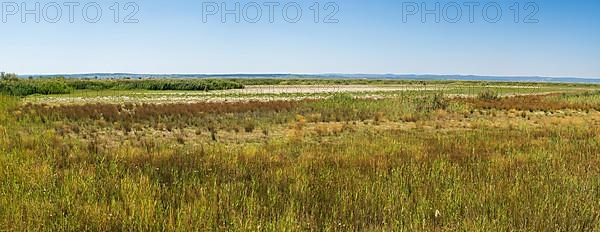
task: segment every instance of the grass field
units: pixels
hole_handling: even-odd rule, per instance
[[[97,230],[206,231],[216,230],[249,231],[435,231],[443,230],[494,231],[600,231],[600,87],[592,85],[458,82],[384,82],[282,80],[238,81],[245,88],[205,91],[126,89],[80,90],[54,95],[32,95],[24,97],[0,96],[0,231],[9,230]]]

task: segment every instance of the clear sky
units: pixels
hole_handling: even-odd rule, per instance
[[[470,8],[463,4],[474,1],[455,1],[461,8],[462,17],[458,18],[456,6],[440,0],[440,23],[435,22],[435,14],[425,15],[427,21],[423,23],[420,12],[415,12],[413,1],[395,0],[378,0],[296,1],[302,10],[302,16],[297,23],[287,22],[283,16],[284,5],[293,1],[269,0],[265,1],[253,0],[261,6],[262,18],[256,23],[248,22],[256,16],[256,4],[243,9],[249,1],[240,1],[240,23],[235,23],[235,15],[226,15],[226,23],[221,22],[221,13],[207,14],[215,10],[209,1],[191,0],[138,0],[139,11],[132,19],[138,19],[139,23],[123,23],[127,15],[133,11],[135,7],[124,8],[128,1],[120,1],[118,23],[114,23],[113,1],[96,1],[102,9],[102,16],[96,24],[85,21],[95,18],[95,8],[89,6],[87,18],[83,18],[83,6],[91,1],[40,1],[40,22],[36,23],[34,14],[25,15],[26,22],[22,22],[21,9],[15,12],[14,6],[23,7],[19,1],[12,3],[3,0],[0,42],[0,70],[25,74],[112,72],[147,73],[385,73],[408,74],[469,74],[480,75],[600,77],[600,0],[477,1],[480,6],[475,6],[472,24],[469,16]],[[497,3],[503,14],[496,23],[486,22],[495,18],[495,7],[489,7],[485,18],[483,8],[488,3]],[[69,22],[69,9],[64,2],[77,2],[81,5],[73,8],[73,23]],[[335,10],[335,4],[340,9],[330,21],[337,19],[339,23],[323,23],[327,15]],[[269,8],[266,2],[280,2],[274,9],[273,23],[269,22]],[[319,23],[314,23],[314,11],[310,9],[314,2],[319,2]],[[235,8],[235,0],[215,1],[220,9],[223,2],[230,10]],[[47,5],[48,2],[57,2],[61,8],[62,16],[55,24],[56,5]],[[435,9],[435,1],[416,1],[419,8],[423,2],[429,10]],[[289,6],[287,20],[295,18],[295,8]],[[515,3],[519,3],[518,23],[515,22]],[[34,1],[24,1],[30,10],[35,8]],[[325,10],[326,2],[336,3]],[[203,3],[206,18],[203,23]]]

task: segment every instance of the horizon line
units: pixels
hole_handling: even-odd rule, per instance
[[[265,75],[288,75],[311,76],[355,76],[365,75],[366,76],[396,76],[400,77],[405,76],[435,76],[442,77],[447,76],[470,77],[484,77],[507,78],[565,78],[588,79],[600,79],[600,77],[584,76],[551,76],[529,75],[493,75],[471,74],[436,74],[426,73],[422,74],[412,73],[245,73],[241,72],[237,73],[167,73],[145,73],[123,72],[87,72],[83,73],[54,73],[16,74],[19,76],[59,76],[63,75],[65,76],[88,75],[158,75],[188,75],[211,76],[235,76],[250,75],[254,76]]]

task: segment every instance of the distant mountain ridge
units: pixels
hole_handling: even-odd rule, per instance
[[[326,78],[363,79],[387,79],[410,80],[445,80],[468,81],[483,81],[506,82],[544,82],[567,83],[577,83],[600,84],[600,78],[555,77],[523,76],[489,76],[467,75],[430,75],[408,74],[317,74],[145,74],[123,73],[87,73],[85,74],[69,74],[21,75],[21,77],[26,77],[30,76],[39,77],[63,76],[67,78],[96,78],[100,79],[123,78],[132,78],[136,79],[141,78]]]

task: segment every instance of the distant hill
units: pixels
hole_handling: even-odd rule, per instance
[[[82,78],[99,79],[130,78],[134,79],[149,78],[326,78],[330,79],[334,78],[353,79],[388,79],[411,80],[446,80],[469,81],[485,81],[508,82],[545,82],[568,83],[577,83],[600,84],[600,78],[555,77],[519,76],[487,76],[465,75],[427,75],[405,74],[143,74],[121,73],[90,73],[86,74],[64,74],[42,75],[29,75],[20,77],[27,77],[29,76],[42,77],[63,76],[67,78]]]

